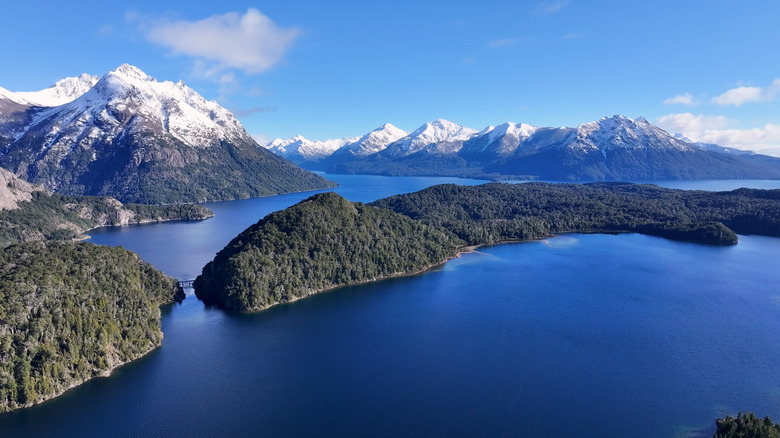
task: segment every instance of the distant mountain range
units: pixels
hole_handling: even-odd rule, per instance
[[[159,82],[136,67],[125,64],[100,78],[87,75],[64,79],[41,91],[16,93],[0,88],[0,165],[22,178],[56,192],[69,195],[108,195],[125,202],[156,203],[198,202],[263,196],[289,192],[327,188],[333,184],[259,147],[230,112],[213,101],[208,101],[183,83]]]
[[[571,181],[700,179],[780,179],[780,158],[771,157],[714,145],[696,143],[673,136],[642,118],[633,119],[617,115],[571,128],[565,127],[547,128],[509,122],[477,131],[443,119],[427,123],[410,134],[387,124],[364,136],[323,142],[311,141],[299,136],[289,140],[275,140],[264,147],[306,168],[334,173],[361,173],[365,174],[453,176],[496,179],[516,178]]]

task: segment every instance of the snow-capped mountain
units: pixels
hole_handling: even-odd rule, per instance
[[[485,178],[538,178],[556,180],[627,180],[726,178],[780,178],[780,159],[754,154],[738,154],[711,146],[698,145],[670,135],[641,117],[636,119],[616,115],[573,127],[539,127],[508,122],[494,127],[490,126],[479,132],[442,119],[425,124],[413,132],[371,153],[360,156],[348,152],[350,145],[346,144],[315,165],[311,162],[302,161],[302,165],[335,173],[365,173],[395,175],[438,175]]]
[[[473,140],[466,142],[460,152],[463,155],[488,155],[509,156],[525,141],[531,137],[539,128],[530,125],[507,122],[495,127],[490,126],[473,136]]]
[[[42,184],[48,189],[68,194],[110,195],[123,201],[144,202],[170,202],[197,201],[257,196],[329,186],[323,179],[300,169],[259,147],[230,112],[215,102],[206,100],[182,82],[159,82],[136,67],[125,64],[97,79],[88,75],[63,80],[48,89],[37,92],[17,93],[4,92],[0,101],[0,165],[33,182]]]
[[[60,80],[48,88],[39,91],[29,92],[21,92],[13,93],[19,101],[34,106],[49,107],[62,105],[71,102],[91,89],[100,79],[96,76],[84,74],[77,77],[71,77]]]
[[[295,162],[314,161],[318,161],[328,157],[341,147],[352,142],[356,141],[359,137],[349,138],[335,139],[323,141],[316,141],[309,140],[300,135],[298,135],[288,140],[276,139],[264,146],[274,153]]]
[[[342,150],[349,153],[352,157],[363,157],[377,153],[383,150],[393,143],[407,136],[407,132],[400,129],[389,123],[387,123],[352,142],[345,145]]]
[[[462,142],[472,137],[478,131],[443,119],[438,119],[434,121],[426,123],[408,135],[389,145],[382,153],[385,156],[397,158],[409,156],[424,150],[432,148],[430,152],[437,153],[453,153],[458,151],[462,145]]]
[[[360,137],[348,137],[323,141],[309,140],[300,135],[287,140],[276,139],[263,146],[273,152],[296,163],[311,163],[318,162],[332,157],[336,158],[340,156],[344,159],[361,158],[382,151],[390,144],[409,134],[387,122],[386,124]]]

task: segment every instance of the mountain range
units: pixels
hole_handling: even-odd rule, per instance
[[[154,203],[198,202],[264,196],[282,193],[333,187],[332,183],[285,160],[259,146],[230,112],[213,101],[208,101],[182,82],[159,82],[136,67],[125,64],[99,78],[88,75],[64,79],[44,90],[33,92],[13,92],[0,88],[0,165],[24,179],[56,192],[69,195],[108,195],[125,202]]]
[[[780,179],[780,159],[710,144],[695,143],[683,138],[673,136],[642,118],[632,119],[619,114],[575,127],[538,127],[508,122],[479,131],[442,119],[427,123],[409,134],[387,123],[363,137],[347,138],[323,142],[311,141],[299,136],[289,140],[275,140],[264,147],[306,168],[334,173],[361,173],[366,174],[452,176],[495,179],[519,178],[570,181],[692,179]],[[369,147],[364,147],[367,138],[375,139]]]

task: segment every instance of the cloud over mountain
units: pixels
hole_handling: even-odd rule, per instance
[[[184,55],[214,62],[221,68],[235,68],[250,74],[260,73],[268,70],[280,61],[300,34],[300,30],[296,28],[284,28],[277,25],[267,16],[255,8],[250,8],[243,14],[233,12],[215,15],[196,21],[159,19],[154,21],[145,31],[146,38],[151,42],[170,49],[174,55]]]

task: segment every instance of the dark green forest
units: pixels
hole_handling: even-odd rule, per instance
[[[18,203],[19,208],[11,210],[0,210],[0,248],[14,243],[37,240],[69,240],[81,237],[85,231],[96,227],[122,224],[123,220],[127,223],[135,223],[174,220],[196,220],[213,216],[212,212],[203,206],[190,204],[181,204],[162,206],[138,204],[122,204],[112,198],[86,196],[76,197],[53,194],[43,191],[32,192],[32,200]]]
[[[750,412],[739,413],[737,417],[726,416],[725,418],[716,420],[717,429],[712,438],[780,438],[780,424],[774,423],[769,416],[762,419],[757,417],[754,413]]]
[[[413,193],[394,196],[376,201],[370,205],[389,209],[430,225],[447,229],[471,245],[493,244],[504,241],[537,239],[564,232],[635,232],[686,241],[717,244],[737,244],[736,233],[780,236],[780,190],[740,189],[728,192],[688,191],[662,188],[654,185],[621,183],[563,184],[536,183],[514,184],[492,183],[478,186],[439,185]]]
[[[207,304],[239,311],[254,311],[299,298],[324,289],[417,272],[446,260],[467,245],[488,245],[508,241],[538,239],[565,232],[636,232],[679,240],[711,244],[737,244],[737,233],[780,236],[780,190],[759,190],[741,189],[730,192],[686,191],[626,183],[560,184],[535,183],[517,184],[492,183],[479,186],[439,185],[418,192],[386,198],[367,205],[349,202],[334,193],[316,195],[286,210],[271,214],[240,234],[206,266],[194,284],[196,295]]]
[[[195,280],[194,287],[197,297],[205,303],[236,311],[252,311],[261,310],[275,304],[292,301],[323,289],[375,280],[386,277],[420,271],[454,256],[463,242],[448,231],[431,227],[387,210],[350,202],[334,193],[323,193],[311,197],[285,210],[272,213],[237,236],[204,267],[201,275]]]
[[[75,385],[106,372],[123,363],[138,358],[161,344],[160,305],[183,299],[183,293],[175,280],[164,275],[132,253],[122,248],[101,246],[77,242],[30,242],[8,246],[0,252],[0,412],[34,404],[55,396]]]

